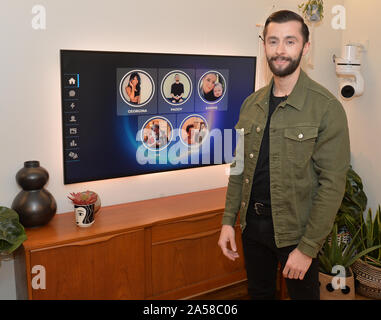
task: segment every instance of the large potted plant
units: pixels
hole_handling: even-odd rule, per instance
[[[7,207],[0,206],[0,257],[4,258],[9,256],[27,239],[26,234],[24,228],[19,221],[19,217],[16,211]]]
[[[372,250],[365,255],[361,257],[361,259],[356,260],[352,267],[355,274],[357,285],[356,289],[361,295],[377,299],[381,299],[381,211],[380,207],[379,205],[374,218],[371,209],[369,209],[365,219],[362,215],[361,217],[360,236],[358,240],[360,251],[368,248],[377,247],[377,249]]]
[[[338,225],[335,223],[332,231],[330,235],[326,240],[319,254],[319,263],[320,271],[319,275],[320,287],[320,300],[351,300],[355,298],[355,292],[354,277],[350,266],[357,260],[372,251],[378,248],[377,246],[366,248],[359,250],[361,243],[358,239],[360,236],[360,230],[357,231],[347,244],[338,234]],[[336,280],[339,279],[340,283],[335,284],[334,280]]]
[[[351,165],[348,171],[346,179],[346,184],[344,196],[342,202],[335,219],[335,222],[338,226],[339,233],[343,231],[345,232],[349,231],[348,229],[356,230],[360,226],[361,222],[361,217],[363,213],[366,209],[367,203],[367,197],[363,189],[363,184],[361,178],[353,169]]]

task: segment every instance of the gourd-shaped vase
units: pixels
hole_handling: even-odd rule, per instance
[[[57,207],[55,199],[44,187],[50,177],[47,170],[40,166],[39,161],[26,161],[23,168],[18,171],[16,175],[16,180],[23,190],[18,193],[12,204],[12,208],[19,214],[20,222],[24,227],[29,228],[41,226],[47,224],[53,217],[56,213]]]

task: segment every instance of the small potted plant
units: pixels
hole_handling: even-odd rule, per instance
[[[74,210],[76,218],[76,224],[81,227],[86,227],[90,226],[94,223],[95,205],[98,199],[98,195],[94,192],[88,190],[84,192],[72,193],[68,197],[74,205]]]
[[[19,217],[16,211],[10,208],[0,206],[0,258],[2,257],[3,259],[9,257],[27,238],[24,228],[19,221]]]
[[[322,20],[324,16],[324,7],[323,0],[309,0],[305,2],[304,2],[299,5],[298,6],[302,13],[305,19],[311,22],[317,22]]]
[[[354,277],[350,266],[357,260],[379,247],[377,246],[368,247],[359,252],[359,247],[361,247],[362,241],[360,235],[360,228],[353,236],[349,243],[343,242],[339,236],[338,238],[338,225],[335,223],[332,231],[330,235],[326,240],[323,247],[320,251],[319,256],[319,268],[320,266],[319,280],[321,284],[320,289],[320,300],[351,300],[355,298],[355,292]],[[334,277],[337,277],[345,275],[345,285],[338,289],[333,287],[332,283]],[[344,272],[340,275],[333,273],[335,266],[341,267]]]

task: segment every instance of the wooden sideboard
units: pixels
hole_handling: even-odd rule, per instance
[[[240,258],[233,262],[224,256],[217,244],[221,227],[221,223],[225,200],[226,188],[215,189],[106,207],[102,207],[96,215],[95,222],[90,228],[81,228],[76,226],[73,212],[58,214],[45,226],[26,230],[28,238],[15,253],[15,271],[17,299],[182,299],[246,279],[239,225],[236,225],[236,239]],[[45,290],[32,285],[34,277],[42,275],[37,270],[41,270],[41,265],[45,272]]]

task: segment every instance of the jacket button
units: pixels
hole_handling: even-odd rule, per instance
[[[258,134],[261,130],[262,129],[258,126],[256,129],[256,131]]]
[[[304,136],[301,132],[298,136],[299,139],[302,139]]]
[[[252,153],[248,156],[252,159],[254,156],[254,154]]]
[[[245,181],[246,185],[247,184],[249,183],[249,179],[246,178]]]
[[[244,202],[242,202],[241,205],[243,207],[245,207],[246,203]]]

